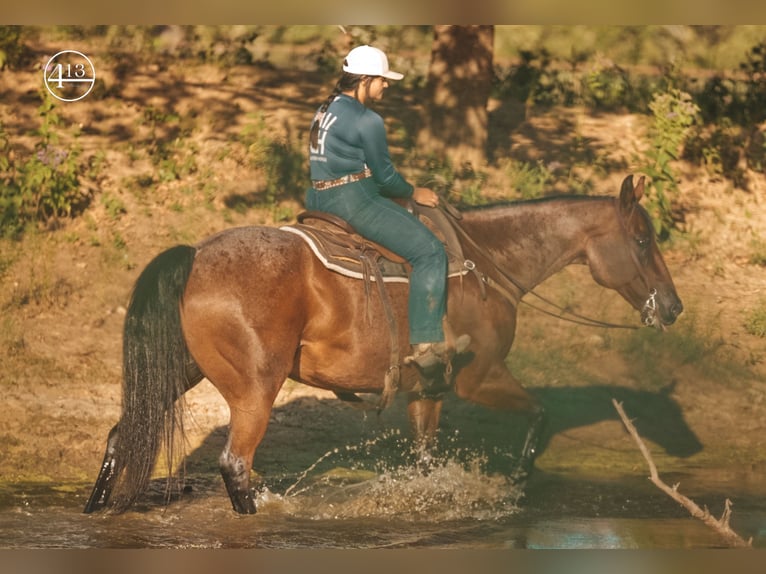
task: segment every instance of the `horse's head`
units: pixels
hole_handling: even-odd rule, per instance
[[[633,186],[633,177],[629,176],[623,181],[619,197],[616,203],[616,216],[619,223],[589,242],[586,252],[589,267],[594,278],[598,283],[617,291],[635,308],[640,311],[642,322],[646,325],[661,329],[673,323],[683,310],[683,305],[677,294],[671,277],[657,244],[653,226],[649,216],[639,202],[644,192],[644,177],[640,178],[637,185]]]

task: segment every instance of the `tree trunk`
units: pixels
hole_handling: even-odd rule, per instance
[[[426,89],[424,125],[418,136],[418,145],[421,150],[449,160],[455,169],[468,164],[477,169],[486,162],[488,125],[487,103],[493,79],[493,56],[494,26],[490,25],[472,26],[435,26],[431,60]]]

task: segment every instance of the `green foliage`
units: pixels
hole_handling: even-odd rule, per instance
[[[0,70],[7,68],[16,69],[22,66],[29,52],[22,40],[22,34],[23,28],[19,26],[0,26]]]
[[[588,105],[597,109],[616,109],[625,105],[630,88],[630,78],[625,71],[612,63],[598,59],[582,76],[581,82],[582,100]]]
[[[753,239],[751,242],[751,246],[752,252],[749,261],[752,264],[766,267],[766,240],[758,237]]]
[[[696,100],[700,107],[702,119],[709,126],[710,140],[710,145],[717,148],[716,152],[721,154],[722,172],[725,177],[732,179],[739,185],[741,177],[737,170],[727,168],[726,156],[739,158],[740,150],[744,151],[749,167],[758,170],[763,170],[765,166],[766,151],[764,134],[758,125],[766,119],[766,108],[763,104],[766,99],[766,41],[763,40],[748,50],[738,67],[741,74],[737,76],[727,76],[715,75],[708,79],[696,96]]]
[[[745,328],[748,333],[757,337],[766,338],[766,299],[762,299],[755,308],[751,310],[744,323]]]
[[[531,199],[542,197],[552,182],[553,178],[553,174],[545,165],[543,161],[538,161],[534,164],[530,163],[520,162],[511,160],[503,170],[508,177],[508,182],[511,189],[520,195],[521,199]]]
[[[555,60],[544,47],[536,51],[522,50],[519,55],[520,61],[506,69],[496,67],[495,96],[502,99],[515,99],[529,106],[551,107],[556,106],[585,106],[594,110],[645,110],[653,92],[659,83],[658,79],[640,75],[632,75],[625,69],[605,58],[595,55],[587,56],[579,54],[566,61]]]
[[[476,171],[469,165],[463,166],[459,169],[454,168],[450,160],[445,157],[432,156],[427,159],[425,171],[416,178],[417,185],[428,187],[438,193],[447,200],[456,201],[464,205],[478,205],[486,201],[482,196],[482,187],[486,180],[486,174],[480,171]]]
[[[649,106],[652,113],[652,123],[649,130],[649,149],[637,160],[639,164],[638,170],[650,177],[647,193],[647,208],[653,219],[656,231],[660,238],[667,238],[674,225],[671,202],[673,193],[678,189],[677,178],[673,170],[673,162],[679,159],[685,142],[699,115],[699,108],[692,100],[691,95],[676,88],[671,88],[664,92],[657,92]]]
[[[520,53],[521,62],[517,65],[512,66],[504,74],[502,70],[497,70],[496,95],[501,98],[511,98],[524,102],[528,105],[541,105],[545,106],[562,105],[573,105],[576,100],[576,89],[574,79],[571,73],[564,73],[552,66],[551,55],[544,49],[537,51],[529,51],[525,50]]]
[[[459,176],[453,168],[451,163],[448,158],[439,158],[432,156],[427,159],[425,172],[418,177],[416,185],[429,187],[438,193],[446,197],[451,193]]]
[[[677,27],[649,26],[623,27],[584,27],[515,26],[497,28],[496,54],[512,64],[497,64],[494,96],[502,100],[512,99],[524,103],[527,114],[535,107],[582,106],[594,112],[621,110],[652,114],[657,124],[662,124],[662,110],[652,109],[669,103],[657,100],[657,93],[676,101],[679,93],[688,94],[688,100],[677,102],[684,106],[698,106],[694,141],[685,140],[684,159],[703,165],[712,177],[729,179],[735,186],[745,188],[748,183],[741,159],[746,159],[748,169],[763,171],[766,167],[766,138],[760,125],[766,118],[766,42],[759,27]],[[654,158],[639,162],[652,171],[659,185],[654,189],[659,231],[665,235],[674,224],[669,218],[667,195],[673,192],[675,179],[667,153],[676,155],[682,151],[668,142],[658,142],[656,134],[652,136]],[[676,126],[656,125],[661,134],[668,127],[676,131],[686,114],[673,117],[672,110],[667,122]],[[630,66],[650,64],[661,70],[661,74],[647,74]],[[697,68],[717,71],[706,78],[688,71]]]
[[[109,193],[104,193],[101,198],[101,203],[104,207],[107,213],[112,220],[118,220],[121,216],[127,212],[124,202],[120,199]]]
[[[50,96],[42,91],[43,104],[38,109],[42,124],[35,134],[38,138],[34,155],[20,161],[16,159],[16,151],[12,149],[8,135],[0,125],[0,200],[0,230],[7,235],[16,235],[29,223],[37,221],[45,222],[64,216],[68,216],[86,202],[87,194],[81,190],[79,179],[79,160],[81,151],[76,142],[77,132],[73,136],[75,140],[72,145],[66,146],[60,143],[59,132],[61,128],[61,120],[55,112],[55,106]]]
[[[766,100],[766,39],[751,48],[744,60],[740,65],[740,69],[747,75],[746,88],[744,100],[744,121],[750,123],[756,123],[766,119],[766,110],[764,104]]]
[[[196,159],[199,151],[187,136],[194,130],[192,124],[175,113],[165,111],[150,105],[145,108],[137,124],[141,128],[148,130],[148,142],[143,148],[147,153],[156,171],[148,182],[139,182],[140,187],[144,187],[157,181],[165,183],[182,179],[197,172],[198,168]],[[140,155],[139,150],[133,149],[129,152],[132,159],[137,159]]]
[[[252,65],[256,63],[253,53],[254,42],[261,34],[259,26],[241,26],[212,27],[208,26],[181,26],[169,27],[177,29],[171,35],[171,45],[177,43],[176,51],[187,56],[195,56],[202,61],[214,62],[222,66]],[[182,41],[178,42],[172,40],[173,35],[183,37]]]
[[[240,139],[247,149],[247,160],[251,166],[265,175],[265,194],[266,204],[272,207],[279,219],[287,217],[288,213],[277,213],[278,201],[285,197],[302,197],[308,183],[305,153],[302,147],[295,145],[288,135],[284,137],[275,136],[266,124],[264,116],[260,114],[254,117],[254,123],[250,123],[243,129]]]
[[[157,177],[160,182],[169,182],[181,179],[194,173],[197,171],[196,155],[198,151],[194,145],[181,138],[178,138],[168,143],[160,141],[156,144],[152,150],[151,159],[157,170]]]

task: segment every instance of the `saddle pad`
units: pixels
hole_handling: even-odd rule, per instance
[[[303,239],[326,268],[351,278],[376,280],[374,276],[365,271],[364,258],[366,256],[372,265],[375,261],[374,256],[366,255],[361,245],[357,248],[347,245],[338,244],[334,240],[337,234],[333,232],[326,232],[311,226],[300,224],[280,227],[280,229],[297,235]],[[409,283],[409,269],[405,264],[397,263],[379,255],[377,262],[384,282],[392,282]]]
[[[377,264],[384,282],[408,283],[411,265],[393,261],[374,248],[374,244],[366,241],[361,242],[349,233],[338,232],[337,228],[330,231],[313,225],[295,224],[280,227],[281,230],[295,234],[303,239],[326,268],[348,277],[375,281],[375,274],[370,272],[370,265]],[[451,252],[448,248],[449,267],[448,272],[449,277],[464,275],[468,272],[463,260],[452,256]]]

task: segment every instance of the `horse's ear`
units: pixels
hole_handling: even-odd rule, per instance
[[[645,176],[641,176],[638,182],[633,191],[636,202],[640,201],[644,194],[645,184]]]
[[[632,209],[634,203],[637,203],[643,197],[644,189],[645,177],[641,176],[636,186],[633,185],[633,175],[629,175],[623,180],[620,193],[620,200],[621,208],[626,211]]]

